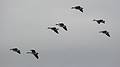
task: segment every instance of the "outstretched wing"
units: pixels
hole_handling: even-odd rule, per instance
[[[9,50],[17,51],[19,49],[15,48],[13,48]]]
[[[110,34],[108,33],[104,33],[109,37],[110,37]]]
[[[32,53],[36,53],[36,51],[32,49],[32,51],[31,49]]]
[[[98,21],[97,21],[98,24],[102,23]]]
[[[67,27],[65,26],[62,28],[65,29],[67,32]]]
[[[39,59],[38,54],[34,54],[34,56],[38,59]]]
[[[58,34],[59,34],[58,30],[52,30],[55,32]]]
[[[21,54],[20,50],[18,50],[17,53]]]
[[[105,21],[101,22],[105,24]]]
[[[83,8],[81,8],[80,11],[83,12]]]
[[[105,21],[101,19],[99,20],[98,21],[99,25],[100,23],[104,23],[105,25]]]

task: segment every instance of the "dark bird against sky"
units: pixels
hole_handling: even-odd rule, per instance
[[[59,33],[58,31],[59,29],[55,27],[48,27],[48,29],[50,29],[57,33],[58,35]]]
[[[11,48],[13,49],[9,49],[11,50],[20,54],[21,54],[20,50],[17,48]]]
[[[61,22],[62,23],[55,24],[58,25],[60,27],[61,27],[65,30],[67,31],[67,28],[65,24]]]
[[[105,30],[103,31],[98,32],[101,33],[106,34],[109,38],[110,36],[110,35],[108,31]]]
[[[83,12],[83,8],[80,6],[75,6],[70,9],[76,9],[81,11],[82,12]]]
[[[92,21],[96,21],[98,24],[103,23],[105,24],[105,20],[100,19],[100,20],[93,19],[95,20]]]
[[[38,54],[35,50],[31,49],[33,50],[29,50],[32,52],[27,52],[27,54],[32,54],[38,59],[40,58],[38,56],[39,52]]]

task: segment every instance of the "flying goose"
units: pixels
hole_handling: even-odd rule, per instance
[[[75,6],[70,9],[76,9],[81,11],[82,12],[83,12],[83,8],[80,6]]]
[[[100,20],[93,19],[95,20],[92,21],[96,21],[98,24],[103,23],[105,24],[105,20],[100,19]]]
[[[11,48],[13,49],[9,49],[11,50],[18,53],[19,54],[21,54],[20,50],[17,48]]]
[[[108,31],[105,30],[103,31],[98,32],[101,33],[106,34],[109,38],[110,36],[110,35]]]
[[[38,56],[39,52],[38,54],[35,50],[31,49],[33,50],[29,50],[32,52],[27,52],[27,54],[32,54],[38,59],[40,58]]]
[[[57,33],[58,35],[59,33],[58,31],[59,29],[55,27],[48,27],[48,29],[50,29]]]

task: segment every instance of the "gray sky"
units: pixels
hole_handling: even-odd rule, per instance
[[[119,43],[120,37],[120,21],[119,23],[120,16],[119,14],[120,10],[119,5],[120,7],[120,0],[0,0],[0,53],[0,67],[120,67],[120,41]],[[47,29],[48,26],[55,26],[53,25],[59,21],[63,21],[68,27],[68,32],[65,31],[60,28],[60,34],[58,35],[55,33]],[[31,55],[26,55],[25,52],[33,48],[37,50],[40,54],[40,59],[38,60]],[[75,5],[79,5],[83,7],[84,9],[84,13],[82,13],[76,10],[71,10],[70,8]],[[18,47],[22,52],[21,56],[8,50],[13,47]],[[91,20],[96,19],[100,19],[102,18],[106,20],[106,24],[103,24],[99,25]],[[111,38],[108,38],[107,36],[97,33],[102,30],[107,30],[110,32]]]

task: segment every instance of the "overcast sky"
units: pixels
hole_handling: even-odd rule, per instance
[[[119,23],[120,17],[120,7],[119,9],[120,4],[120,0],[0,0],[0,67],[120,67],[120,40],[120,21]],[[58,35],[52,31],[47,29],[48,26],[54,26],[58,21],[62,21],[66,24],[68,28],[67,32],[60,28],[59,32],[61,33]],[[39,52],[40,59],[37,60],[34,56],[30,55],[26,55],[26,51],[29,51],[30,49],[34,49],[38,52]],[[84,14],[79,11],[75,10],[71,10],[71,6],[79,5],[84,8]],[[17,47],[21,50],[22,54],[20,55],[11,51],[8,50],[13,47]],[[106,24],[100,24],[100,25],[93,21],[92,20],[94,19],[104,19],[106,20]],[[102,30],[107,30],[109,31],[111,36],[110,38],[103,34],[97,33]]]

